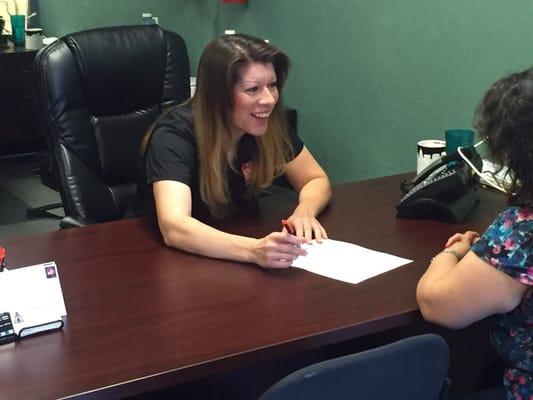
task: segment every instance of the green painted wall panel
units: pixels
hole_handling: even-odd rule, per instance
[[[494,0],[406,0],[402,1],[386,0],[249,0],[248,5],[227,5],[215,0],[121,0],[44,0],[41,21],[45,30],[55,35],[99,25],[139,23],[142,10],[159,16],[162,25],[183,35],[191,51],[191,64],[194,71],[201,50],[207,42],[228,27],[267,39],[287,52],[293,63],[285,95],[285,103],[298,109],[301,136],[335,181],[340,182],[415,170],[416,141],[425,138],[443,138],[444,129],[455,127],[471,127],[474,109],[487,86],[496,79],[510,72],[533,64],[532,0],[505,2]]]
[[[200,54],[205,44],[212,40],[215,30],[214,26],[216,14],[216,9],[213,2],[203,1],[175,0],[38,0],[32,0],[36,5],[39,16],[39,20],[46,36],[60,36],[69,33],[98,27],[139,24],[143,22],[141,16],[143,12],[150,12],[154,16],[159,17],[159,22],[163,27],[178,32],[185,40],[190,51],[191,65],[195,68]]]

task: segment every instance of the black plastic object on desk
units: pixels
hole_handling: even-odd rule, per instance
[[[401,189],[404,194],[396,208],[398,217],[409,218],[420,218],[446,221],[456,223],[462,222],[479,202],[477,190],[478,179],[470,167],[458,153],[453,153],[437,160],[428,166],[417,175],[411,183],[402,182]],[[467,148],[462,150],[468,159],[477,169],[481,169],[482,162],[480,157],[473,148]]]
[[[15,341],[16,336],[11,319],[9,312],[2,312],[0,315],[0,345],[1,345]]]

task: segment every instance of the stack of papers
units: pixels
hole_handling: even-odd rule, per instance
[[[300,256],[293,262],[292,266],[334,279],[354,284],[358,283],[383,273],[412,262],[411,260],[385,253],[372,250],[350,243],[331,239],[327,239],[321,243],[314,242],[301,246],[309,253],[305,256]]]

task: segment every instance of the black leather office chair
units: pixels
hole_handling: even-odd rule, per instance
[[[43,150],[39,152],[39,160],[38,167],[33,169],[33,172],[40,177],[42,183],[49,188],[60,193],[60,181],[55,162],[52,162],[51,155],[48,151]],[[28,208],[26,213],[28,218],[53,218],[60,219],[63,217],[51,211],[63,208],[63,202],[59,203],[53,203],[35,207]]]
[[[282,379],[263,394],[259,400],[275,400],[288,399],[295,400],[342,399],[403,400],[444,400],[447,396],[449,382],[446,377],[449,364],[449,349],[443,338],[434,334],[428,334],[408,338],[380,347],[359,353],[318,363],[299,370]]]
[[[178,34],[161,29],[158,25],[144,26],[127,26],[95,29],[67,35],[38,52],[35,62],[36,90],[36,107],[42,123],[43,131],[50,153],[50,176],[57,172],[61,197],[67,218],[63,220],[61,226],[73,226],[119,219],[123,217],[132,196],[135,192],[138,175],[140,141],[147,129],[164,108],[182,102],[190,97],[190,73],[187,49],[183,40]]]

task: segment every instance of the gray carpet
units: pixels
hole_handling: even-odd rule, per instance
[[[43,185],[39,177],[35,172],[40,164],[37,155],[25,157],[0,158],[0,246],[3,239],[19,236],[34,235],[40,233],[55,231],[59,229],[59,218],[27,218],[27,208],[36,207],[60,202],[59,194]],[[62,215],[62,209],[53,209],[54,214]]]
[[[27,221],[26,212],[29,206],[20,199],[12,194],[6,191],[0,186],[0,225],[13,224],[22,222]]]

